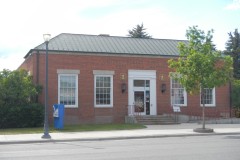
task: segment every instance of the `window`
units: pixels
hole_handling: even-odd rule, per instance
[[[95,90],[94,95],[94,99],[95,107],[113,107],[113,76],[114,72],[110,71],[94,71],[94,86]]]
[[[134,87],[150,87],[150,80],[134,80]]]
[[[58,74],[58,103],[66,105],[64,106],[66,107],[78,107],[78,75],[76,74]]]
[[[184,88],[176,79],[172,78],[171,79],[171,104],[174,105],[186,106],[187,104],[187,94],[185,89]]]
[[[201,104],[202,107],[203,103],[204,102],[205,102],[205,106],[215,106],[215,88],[210,89],[212,88],[205,88],[204,91],[204,98],[203,100],[200,94]]]

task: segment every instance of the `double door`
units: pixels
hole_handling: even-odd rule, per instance
[[[129,106],[136,106],[137,108],[138,109],[131,110],[131,114],[134,112],[138,112],[138,114],[145,115],[157,115],[156,98],[156,71],[154,70],[129,70],[128,73],[128,94],[129,92],[128,102]]]

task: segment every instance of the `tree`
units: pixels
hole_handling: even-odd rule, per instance
[[[240,95],[240,80],[234,80],[233,83],[232,97],[233,101],[233,105],[236,109],[240,110],[240,97],[239,99]]]
[[[226,49],[225,54],[229,55],[233,57],[233,66],[234,70],[233,73],[233,77],[237,79],[240,79],[240,34],[236,28],[235,31],[232,33],[228,33],[229,37],[229,39],[226,44]]]
[[[137,26],[135,27],[131,30],[128,31],[129,34],[128,35],[129,37],[136,38],[150,38],[152,37],[143,30],[146,30],[146,28],[144,28],[143,23],[141,25],[137,24],[139,25],[135,25]]]
[[[219,86],[223,85],[229,81],[232,69],[232,60],[230,56],[223,56],[220,52],[216,50],[214,45],[212,42],[213,35],[213,30],[208,31],[206,35],[202,30],[198,29],[198,26],[194,26],[187,29],[186,36],[189,41],[188,45],[184,43],[179,43],[178,48],[180,54],[178,59],[172,59],[168,61],[170,68],[174,69],[177,74],[170,74],[179,81],[182,86],[185,87],[186,91],[191,94],[197,94],[201,93],[202,109],[202,130],[205,130],[205,96],[204,89],[212,89]]]
[[[18,106],[27,104],[31,102],[32,98],[38,94],[41,90],[39,86],[35,86],[32,82],[32,77],[28,75],[27,71],[23,70],[10,71],[8,70],[4,70],[0,72],[0,106],[5,105],[3,106],[17,105],[19,105]]]
[[[32,76],[29,76],[27,71],[23,70],[16,70],[14,71],[4,70],[0,72],[0,128],[4,128],[27,127],[34,127],[42,125],[43,119],[43,105],[34,103],[36,98],[35,97],[41,92],[41,87],[32,83]]]

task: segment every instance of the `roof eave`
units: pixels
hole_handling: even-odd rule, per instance
[[[45,51],[41,49],[32,49],[30,50],[29,51],[24,57],[24,59],[25,59],[30,56],[33,51]]]
[[[25,59],[31,54],[34,49],[33,49],[29,50],[29,51],[23,58]]]
[[[131,53],[119,53],[103,52],[94,52],[80,51],[76,51],[60,50],[49,50],[49,52],[59,52],[64,53],[62,52],[75,53],[82,53],[97,54],[102,54],[117,55],[128,55],[135,56],[133,55],[138,56],[151,56],[156,57],[154,56],[170,57],[179,57],[179,55],[175,55],[159,54],[150,54],[134,53],[135,54]],[[25,60],[28,56],[30,56],[33,51],[44,51],[46,50],[38,49],[32,49],[24,56]]]

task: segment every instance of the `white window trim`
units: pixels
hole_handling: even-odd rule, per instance
[[[113,77],[114,71],[103,71],[102,73],[104,74],[100,74],[101,72],[102,71],[93,71],[94,77],[94,107],[97,108],[112,108],[113,106]],[[110,93],[111,91],[110,98],[110,104],[108,105],[105,104],[103,105],[96,104],[96,77],[100,77],[98,76],[103,77],[110,77],[111,81],[110,79],[111,83],[111,88]]]
[[[80,70],[71,70],[61,69],[57,69],[57,73],[60,74],[80,74]]]
[[[215,86],[212,90],[213,98],[213,104],[205,104],[205,107],[216,107],[216,97]],[[200,93],[200,106],[203,107],[203,104],[201,102],[201,91]]]
[[[60,105],[60,77],[63,76],[75,76],[76,85],[76,89],[75,94],[76,95],[75,98],[75,105],[64,105],[65,108],[78,108],[78,74],[64,74],[62,71],[61,73],[57,72],[59,73],[58,76],[58,102]]]
[[[184,104],[173,104],[173,101],[172,96],[173,98],[172,93],[172,81],[173,77],[170,77],[170,95],[171,99],[169,100],[171,100],[171,104],[172,106],[175,105],[183,107],[187,107],[187,93],[185,87],[184,90],[184,94],[183,92],[184,98]]]

